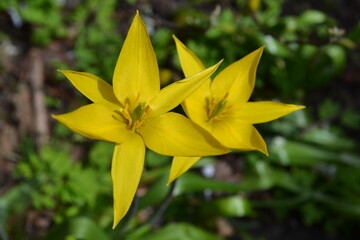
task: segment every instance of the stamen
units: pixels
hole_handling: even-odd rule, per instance
[[[208,110],[207,108],[208,117],[208,121],[211,122],[219,120],[221,118],[226,116],[226,113],[225,113],[229,107],[227,104],[226,97],[227,99],[228,94],[226,94],[223,99],[222,99],[216,103],[214,99],[207,99],[207,104]]]
[[[132,122],[132,118],[129,112],[129,105],[130,104],[126,103],[124,108],[120,110],[120,111],[125,119],[128,121],[128,127],[131,128],[133,120]]]
[[[129,130],[135,131],[142,126],[145,122],[151,111],[151,108],[143,103],[138,104],[132,112],[130,108],[130,103],[126,100],[125,107],[123,108],[119,111],[115,111],[115,113],[117,113],[124,118],[120,120],[124,120],[127,122],[127,126]]]

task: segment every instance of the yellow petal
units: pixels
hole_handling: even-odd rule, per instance
[[[204,65],[203,64],[197,56],[191,51],[174,35],[173,36],[173,37],[175,41],[178,55],[182,69],[186,78],[201,71],[205,69]]]
[[[211,97],[210,86],[211,80],[209,77],[202,86],[201,86],[182,103],[182,106],[188,117],[194,121],[199,124],[207,120],[207,104],[206,99],[209,99]],[[180,40],[173,36],[176,44],[178,56],[180,60],[181,66],[185,76],[187,77],[191,75],[201,71],[205,69],[203,64],[198,57],[183,44]]]
[[[111,171],[113,186],[114,211],[114,215],[113,230],[119,222],[126,214],[130,207],[138,186],[143,168],[144,163],[145,151],[145,146],[142,139],[139,135],[135,133],[131,133],[126,140],[121,144],[116,144],[113,156],[112,163]]]
[[[160,91],[160,92],[149,104],[152,110],[150,116],[154,117],[162,114],[167,112],[175,107],[185,100],[185,99],[195,91],[203,84],[204,84],[209,77],[214,73],[222,61],[219,62],[219,63],[185,79],[178,81],[167,86]]]
[[[112,86],[100,78],[92,74],[84,72],[79,72],[67,70],[58,70],[63,74],[64,74],[77,89],[90,100],[95,103],[99,103],[104,105],[110,109],[110,110],[114,110],[118,108],[120,104],[116,98],[113,92]]]
[[[239,108],[236,114],[236,116],[243,120],[247,121],[254,124],[257,123],[262,123],[271,121],[281,117],[290,113],[297,110],[305,108],[305,106],[297,105],[286,104],[277,102],[267,101],[261,101],[257,102],[249,102]]]
[[[126,138],[130,131],[127,129],[126,125],[123,121],[115,119],[114,113],[108,110],[105,106],[101,104],[94,103],[92,104],[86,105],[72,112],[64,114],[58,115],[52,115],[52,117],[59,121],[68,127],[72,130],[86,137],[94,139],[120,143]]]
[[[237,104],[246,103],[251,95],[254,87],[256,76],[256,72],[259,61],[263,51],[264,47],[261,47],[226,68],[216,76],[212,83],[211,88],[212,95],[215,99],[220,100],[227,96],[228,103],[233,104]]]
[[[173,159],[171,167],[170,174],[167,184],[169,184],[179,177],[193,166],[201,157],[179,157],[177,156],[173,158]]]
[[[257,150],[267,155],[268,155],[266,144],[265,142],[254,126],[251,124],[238,119],[230,118],[226,118],[219,121],[213,123],[211,132],[216,139],[223,145],[231,149],[235,149],[245,151]]]
[[[163,155],[178,156],[197,156],[220,155],[229,151],[222,146],[206,131],[182,115],[177,113],[166,113],[157,117],[149,119],[147,121],[138,131],[144,139],[145,145],[153,151]]]
[[[208,111],[207,113],[208,105],[207,100],[210,99],[210,86],[211,80],[207,79],[204,84],[191,95],[187,98],[186,98],[182,104],[182,107],[189,118],[193,121],[200,125],[201,125],[208,120]]]
[[[157,60],[145,26],[138,12],[137,13],[130,28],[121,51],[114,71],[113,82],[114,93],[119,101],[124,104],[125,100],[127,99],[134,104],[138,101],[146,104],[151,99],[159,92],[160,88],[159,70],[158,69]]]

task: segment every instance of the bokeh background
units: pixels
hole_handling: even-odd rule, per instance
[[[317,1],[269,0],[178,0],[0,0],[0,239],[96,239],[189,240],[198,239],[265,240],[312,239],[333,240],[359,239],[360,233],[360,77],[360,1],[322,0]],[[112,197],[110,172],[113,144],[93,141],[74,133],[51,118],[49,114],[57,114],[71,111],[88,102],[56,69],[68,69],[96,74],[111,83],[114,66],[131,21],[138,8],[150,34],[158,59],[163,87],[183,77],[171,35],[175,34],[209,66],[224,58],[223,68],[261,46],[267,46],[258,67],[257,82],[251,100],[270,100],[296,104],[305,104],[307,108],[270,123],[255,126],[265,138],[270,152],[269,158],[257,152],[234,152],[224,156],[204,158],[188,173],[183,176],[172,186],[166,186],[171,158],[147,151],[146,166],[133,208],[115,230],[111,230],[112,218]]]

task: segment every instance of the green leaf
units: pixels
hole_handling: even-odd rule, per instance
[[[273,167],[267,162],[260,160],[256,160],[258,161],[253,161],[252,165],[253,171],[245,173],[245,175],[243,179],[240,183],[241,188],[247,191],[262,190],[266,190],[276,186],[282,187],[291,191],[297,191],[298,187],[292,176],[285,170],[281,168],[277,168]]]
[[[330,99],[326,99],[321,103],[319,111],[319,116],[321,119],[325,119],[333,117],[338,113],[340,108],[339,104]]]
[[[233,193],[237,192],[241,190],[241,187],[237,184],[205,178],[200,176],[200,175],[188,172],[182,176],[181,176],[177,182],[174,192],[174,196],[180,195],[187,192],[197,192],[206,190],[206,189],[222,191],[226,192]]]
[[[0,225],[4,225],[8,219],[9,215],[20,212],[24,211],[26,207],[30,204],[31,200],[30,195],[33,189],[27,184],[23,183],[15,186],[12,188],[7,192],[0,197]]]
[[[360,128],[360,113],[352,109],[347,109],[341,116],[341,120],[342,124],[346,126],[347,127],[351,128],[355,130],[359,130]]]
[[[144,236],[142,236],[138,239],[145,240],[203,240],[220,240],[220,238],[199,228],[187,223],[176,223],[174,224],[170,224],[166,226],[158,231],[154,233],[150,233]]]
[[[251,213],[251,205],[249,201],[245,198],[240,196],[230,196],[232,197],[220,198],[222,199],[217,199],[210,203],[205,205],[205,209],[204,210],[207,211],[206,209],[211,210],[211,213],[226,217],[238,217],[249,216]]]
[[[290,53],[287,47],[281,43],[276,39],[270,35],[266,35],[263,39],[263,43],[266,47],[265,50],[269,52],[273,55],[275,55],[279,57],[285,57],[289,56]]]
[[[90,219],[85,217],[77,217],[79,218],[70,219],[62,224],[55,226],[45,238],[45,240],[61,240],[66,239],[72,237],[75,239],[98,240],[110,240],[110,237],[106,235],[104,231],[94,222]]]
[[[99,141],[92,145],[91,150],[90,148],[89,159],[90,163],[98,169],[103,172],[108,172],[109,168],[110,170],[111,161],[114,149],[114,145],[115,144],[107,142]]]
[[[166,186],[167,181],[168,177],[167,175],[164,175],[158,179],[153,184],[149,189],[146,194],[146,195],[141,198],[139,204],[139,209],[141,209],[155,204],[163,200],[167,195],[170,189],[170,186]]]
[[[290,165],[297,166],[308,166],[317,165],[324,162],[335,162],[347,164],[351,166],[360,167],[360,157],[356,155],[343,152],[336,152],[324,149],[317,146],[299,142],[291,141],[281,137],[276,137],[270,146],[269,150],[270,154],[269,160],[273,161],[286,166]]]
[[[158,167],[162,165],[165,165],[170,162],[171,158],[170,156],[165,156],[154,152],[150,150],[148,150],[146,151],[146,155],[145,157],[147,166],[152,167]]]
[[[344,67],[346,63],[346,53],[344,49],[340,46],[338,45],[332,44],[324,47],[323,50],[328,57],[329,57],[335,68],[335,72],[337,73],[341,71]]]
[[[359,204],[353,204],[346,201],[343,200],[345,199],[338,199],[331,196],[326,195],[321,193],[314,193],[312,196],[314,200],[318,201],[324,204],[328,205],[334,209],[341,212],[354,216],[360,216],[360,208]]]
[[[330,129],[315,128],[313,129],[308,131],[304,134],[303,139],[304,140],[308,142],[311,142],[322,146],[327,149],[334,150],[350,151],[355,149],[357,144],[350,139],[343,137],[340,136]]]
[[[309,25],[319,24],[324,22],[326,19],[327,18],[325,14],[322,12],[315,10],[307,10],[299,17],[299,21],[304,24]]]
[[[358,22],[351,30],[348,35],[348,38],[355,42],[359,42],[360,40],[360,22]]]

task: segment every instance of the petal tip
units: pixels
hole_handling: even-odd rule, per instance
[[[174,33],[173,35],[172,33],[172,38],[176,41],[178,41],[179,40]]]
[[[269,154],[266,144],[265,145],[260,147],[261,148],[257,148],[258,151],[262,153],[268,157],[269,155]]]
[[[296,105],[300,111],[300,109],[305,109],[307,107],[303,105]]]
[[[185,45],[173,34],[172,36],[174,41],[175,41],[175,44],[177,48],[181,47],[185,49],[187,49]]]
[[[256,50],[254,51],[256,52],[261,56],[265,48],[265,46],[262,46],[260,47]]]
[[[57,72],[61,73],[66,76],[66,74],[71,73],[77,73],[75,71],[69,70],[63,70],[57,69]]]
[[[114,220],[112,228],[114,230],[118,224],[119,222],[120,221],[116,221]]]
[[[307,107],[303,105],[298,105],[288,104],[291,106],[292,110],[292,112],[295,111],[299,110],[304,109]]]
[[[169,178],[166,184],[166,186],[169,186],[173,181],[174,180]]]

